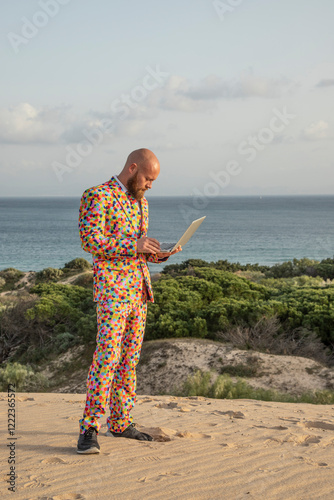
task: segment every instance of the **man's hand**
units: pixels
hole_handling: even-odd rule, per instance
[[[161,250],[160,248],[160,244],[157,239],[145,237],[142,237],[137,240],[137,253],[157,253]]]
[[[172,252],[158,252],[157,255],[159,259],[171,256],[172,255],[181,251],[182,251],[182,247],[180,246],[179,246]]]

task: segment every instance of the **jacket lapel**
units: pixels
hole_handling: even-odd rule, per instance
[[[146,236],[147,235],[148,227],[148,203],[146,199],[147,198],[142,198],[141,202],[142,212],[141,231],[141,237],[142,235]]]
[[[109,182],[109,185],[112,189],[114,194],[118,200],[120,205],[122,208],[135,233],[137,234],[136,228],[134,224],[134,215],[130,200],[118,183],[116,179],[112,177]],[[144,197],[141,202],[142,212],[141,224],[140,229],[140,236],[147,233],[148,225],[148,205],[147,201]]]
[[[119,185],[115,178],[113,177],[109,180],[109,185],[112,190],[114,195],[117,199],[126,216],[134,231],[135,231],[135,228],[133,224],[133,217],[131,203],[126,194]]]

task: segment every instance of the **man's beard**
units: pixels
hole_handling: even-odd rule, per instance
[[[146,190],[138,187],[138,170],[128,181],[127,186],[129,193],[138,201],[142,199]]]

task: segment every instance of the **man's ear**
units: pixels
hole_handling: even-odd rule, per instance
[[[131,174],[135,173],[138,167],[138,166],[136,163],[132,163],[129,167],[129,171]]]

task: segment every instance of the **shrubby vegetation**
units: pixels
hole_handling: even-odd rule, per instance
[[[243,272],[256,272],[255,282],[227,269],[235,268],[225,261],[219,261],[216,269],[212,263],[205,265],[205,261],[191,260],[178,265],[166,266],[161,279],[154,284],[155,302],[149,309],[147,324],[146,339],[181,336],[200,336],[218,340],[230,341],[239,347],[254,348],[268,352],[283,353],[314,357],[322,361],[329,358],[325,351],[326,347],[332,349],[334,344],[334,283],[324,283],[322,278],[301,277],[275,278],[265,277],[271,275],[265,267],[260,272],[257,265],[255,271],[243,268]],[[295,261],[293,267],[306,269]],[[276,327],[268,329],[269,322],[274,322]],[[242,339],[237,340],[236,331]]]
[[[7,268],[1,271],[0,270],[0,275],[1,291],[4,291],[12,289],[15,285],[20,279],[20,278],[24,276],[23,272],[14,268]]]
[[[65,264],[63,268],[62,267],[63,272],[78,271],[82,271],[91,270],[92,266],[86,259],[82,258],[76,258],[71,261]]]
[[[66,263],[62,269],[53,268],[49,267],[42,270],[36,273],[36,282],[55,282],[66,277],[73,275],[78,274],[78,272],[91,271],[93,266],[85,259],[81,258],[77,258],[67,263]]]
[[[276,315],[268,318],[263,317],[253,326],[242,326],[238,325],[232,326],[224,331],[217,333],[217,339],[223,342],[227,342],[240,349],[251,349],[257,351],[280,355],[295,355],[313,359],[325,364],[333,365],[333,354],[331,350],[325,346],[315,332],[310,331],[302,327],[294,329],[282,328],[280,321]]]
[[[56,281],[60,279],[63,275],[64,274],[62,270],[60,269],[48,267],[36,273],[36,281],[39,282],[45,282]]]
[[[28,366],[24,366],[19,363],[15,362],[13,363],[7,363],[4,367],[0,368],[0,391],[2,392],[7,391],[8,385],[9,383],[15,385],[16,390],[20,391],[25,390],[33,391],[35,389],[41,390],[41,388],[47,389],[48,385],[48,380],[44,376],[39,373],[36,374],[28,364]]]
[[[92,297],[92,291],[78,286],[52,283],[48,284],[44,283],[36,285],[30,289],[30,298],[24,301],[20,300],[12,307],[8,307],[1,313],[0,340],[0,351],[1,361],[11,358],[26,362],[37,362],[47,358],[53,354],[59,354],[75,344],[88,342],[96,338],[96,312]]]
[[[257,264],[249,264],[243,265],[239,263],[231,263],[226,260],[220,260],[210,263],[200,259],[190,259],[179,264],[174,264],[165,266],[163,273],[172,275],[177,274],[188,269],[190,267],[210,267],[221,270],[233,272],[242,271],[253,271],[262,273],[265,277],[282,278],[289,278],[303,275],[312,277],[319,276],[326,280],[329,279],[334,279],[334,259],[329,258],[319,261],[306,258],[296,259],[271,266],[264,266]]]
[[[285,262],[281,264],[277,264],[273,266],[265,273],[267,277],[281,278],[285,278],[304,275],[307,276],[319,276],[326,280],[329,279],[334,279],[334,258],[332,259],[328,258],[320,262],[310,259],[305,258],[301,259],[293,259],[293,261]]]
[[[209,372],[205,372],[197,371],[194,375],[188,378],[184,385],[177,393],[178,396],[201,396],[210,398],[227,399],[252,399],[264,401],[319,404],[334,404],[334,392],[328,390],[312,392],[307,392],[300,396],[294,396],[277,392],[278,391],[256,388],[251,387],[245,380],[239,378],[235,383],[228,374],[220,375],[213,381],[213,374]]]
[[[330,364],[334,341],[334,282],[334,259],[329,259],[319,262],[307,259],[295,260],[274,266],[242,265],[222,260],[212,264],[195,258],[181,263],[166,266],[160,278],[154,282],[155,304],[149,304],[145,340],[171,337],[200,337],[229,342],[238,347],[246,349],[254,349],[277,354],[291,354],[311,357]],[[84,259],[73,259],[61,269],[47,268],[36,274],[36,283],[29,290],[13,299],[11,304],[4,295],[0,303],[0,362],[13,361],[28,363],[37,363],[60,353],[77,344],[94,343],[96,335],[96,313],[92,295],[92,279],[91,264]],[[0,279],[5,281],[3,289],[14,288],[23,272],[10,268],[0,272]],[[59,281],[71,276],[72,284],[59,283]]]

